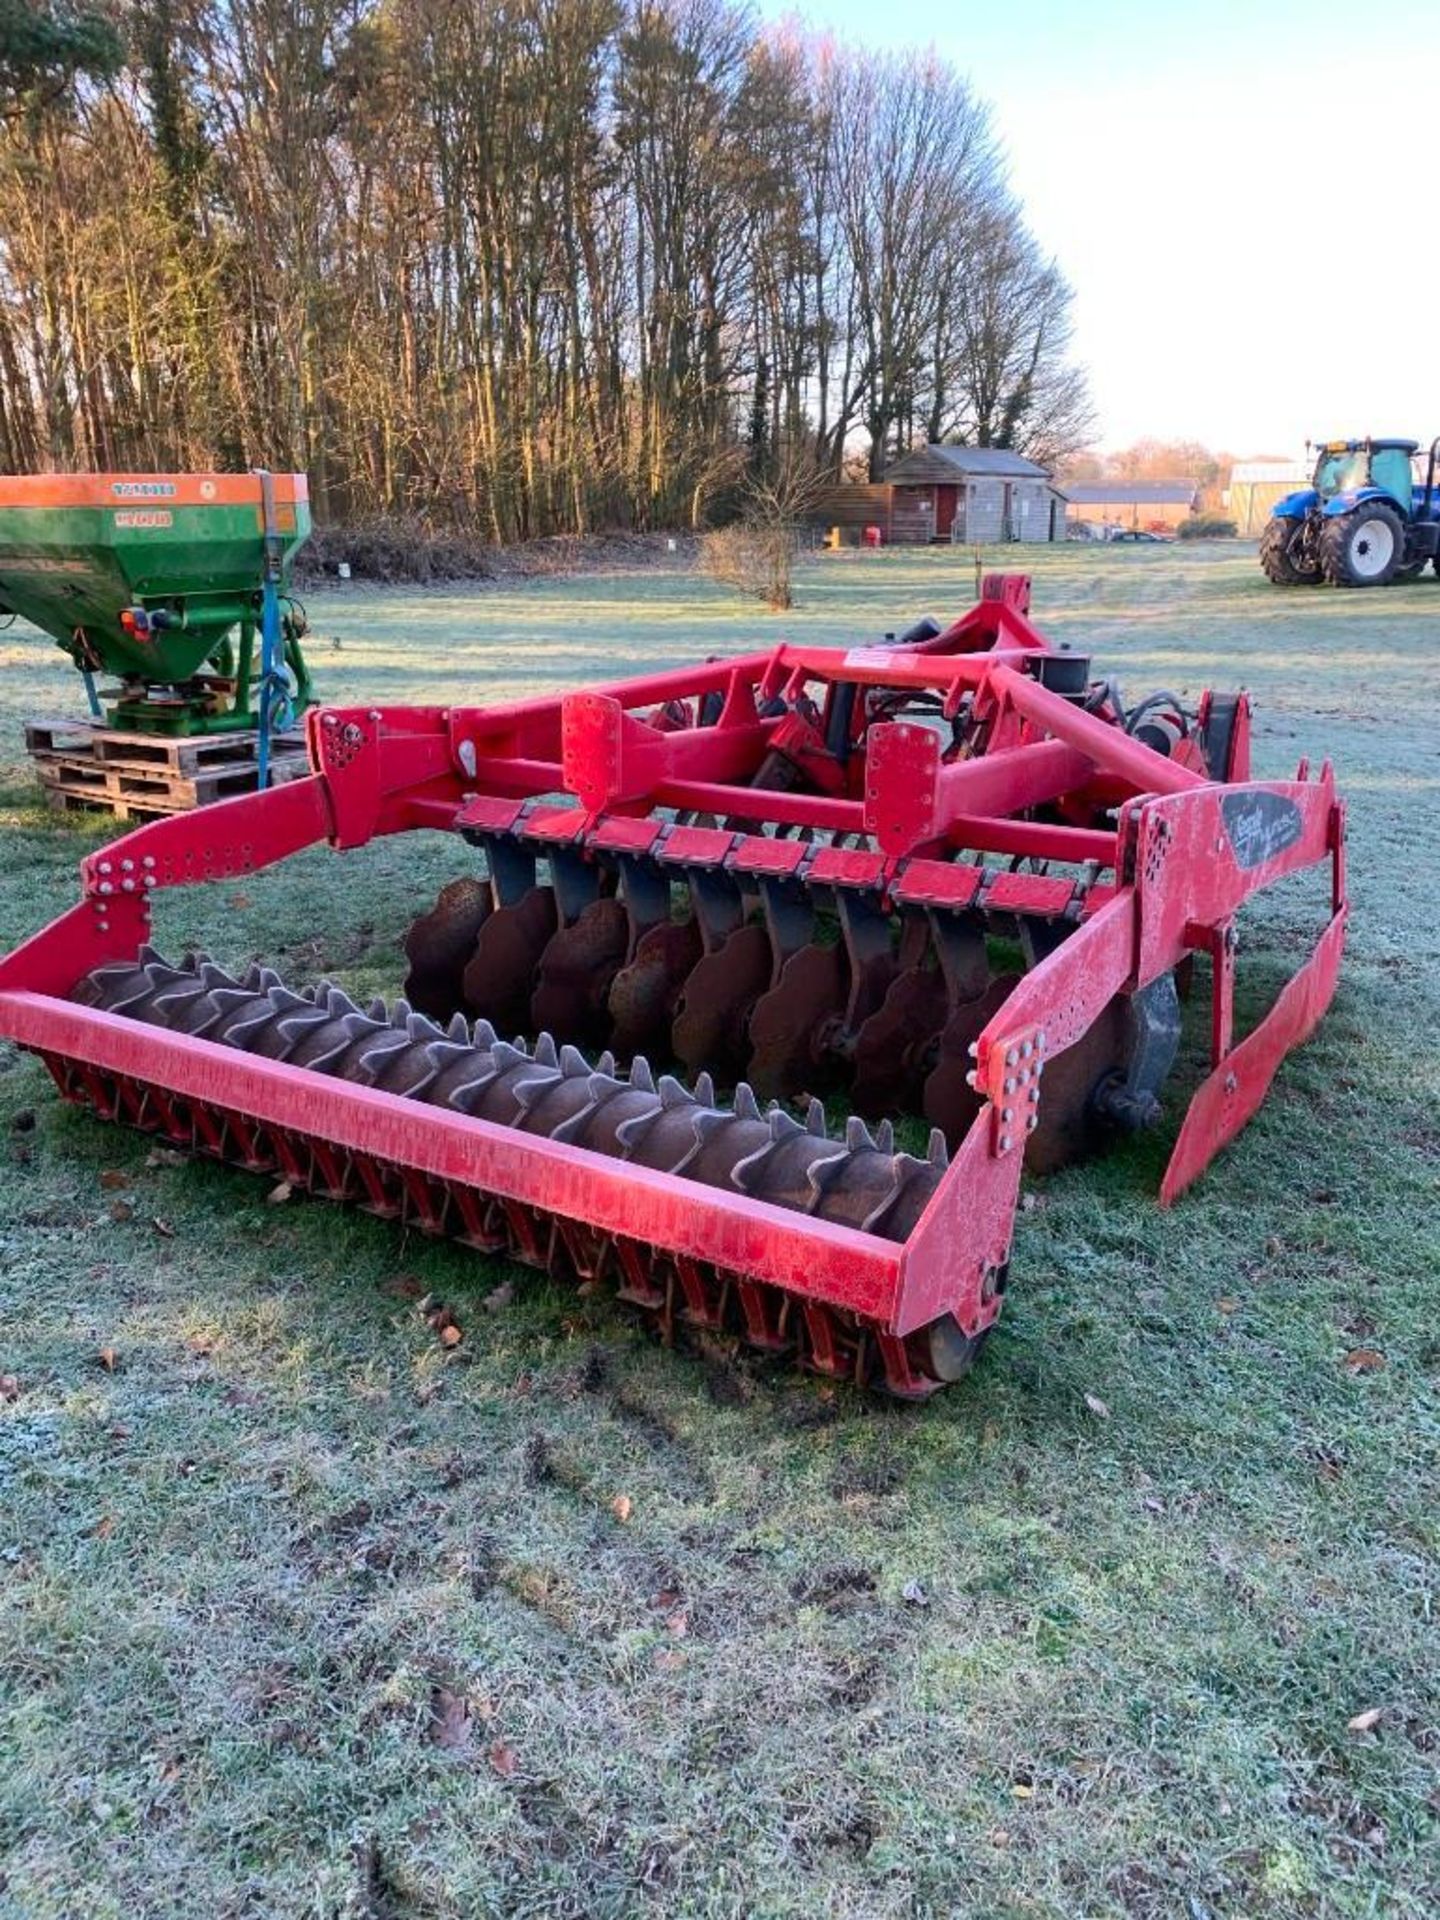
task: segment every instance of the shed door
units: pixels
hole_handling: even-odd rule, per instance
[[[949,539],[956,512],[958,489],[955,485],[942,485],[936,486],[936,515],[934,529],[935,537],[942,540]]]

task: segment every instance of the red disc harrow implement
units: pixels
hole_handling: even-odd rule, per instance
[[[1129,710],[1085,658],[1050,647],[1029,621],[1026,579],[994,575],[962,619],[852,650],[789,646],[507,707],[325,710],[309,717],[310,778],[135,830],[84,861],[82,901],[0,964],[0,1032],[42,1056],[63,1096],[166,1141],[575,1278],[604,1281],[660,1323],[730,1331],[821,1371],[920,1397],[965,1371],[1002,1304],[1022,1165],[1046,1170],[1156,1118],[1180,1033],[1176,977],[1200,951],[1212,962],[1211,1062],[1180,1127],[1160,1194],[1168,1205],[1255,1112],[1284,1054],[1308,1037],[1333,995],[1346,924],[1343,811],[1329,766],[1282,782],[1250,779],[1247,699],[1207,693],[1194,713],[1163,692]],[[417,828],[449,832],[478,851],[409,932],[405,997],[361,1007],[327,981],[298,992],[260,965],[231,973],[202,955],[165,961],[150,944],[153,896],[167,887],[248,875],[321,840],[340,851]],[[1232,1034],[1236,912],[1257,889],[1321,861],[1330,866],[1330,919],[1309,958],[1246,1038]],[[827,1129],[827,1095],[851,1116]]]

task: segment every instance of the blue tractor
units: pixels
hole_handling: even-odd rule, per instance
[[[1377,586],[1415,576],[1429,560],[1440,578],[1440,498],[1436,486],[1440,439],[1431,444],[1425,484],[1416,484],[1413,463],[1419,443],[1401,438],[1330,441],[1321,445],[1311,486],[1291,493],[1276,503],[1260,541],[1260,563],[1269,580],[1282,585],[1329,584],[1354,587]]]

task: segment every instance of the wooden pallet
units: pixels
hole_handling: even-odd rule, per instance
[[[255,790],[258,772],[258,732],[176,739],[95,727],[83,722],[34,720],[25,726],[26,743],[50,805],[58,810],[108,813],[123,820],[143,820],[184,812]],[[279,784],[305,775],[309,764],[302,737],[292,732],[272,741],[270,783]]]
[[[175,775],[193,776],[218,767],[227,771],[237,764],[254,764],[258,754],[258,730],[198,736],[151,735],[97,726],[84,721],[35,719],[25,725],[26,752],[37,759],[63,757],[69,760],[83,759],[130,768],[143,767],[158,768]],[[272,762],[277,763],[287,755],[305,755],[304,733],[294,730],[274,736],[271,743]]]

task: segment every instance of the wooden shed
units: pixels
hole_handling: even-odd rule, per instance
[[[878,526],[885,544],[928,544],[934,541],[984,545],[1013,541],[1036,543],[1064,539],[1066,497],[1054,484],[1048,469],[1008,449],[931,445],[908,454],[888,469],[881,484],[835,487],[824,496],[816,517],[856,538],[865,526]]]

